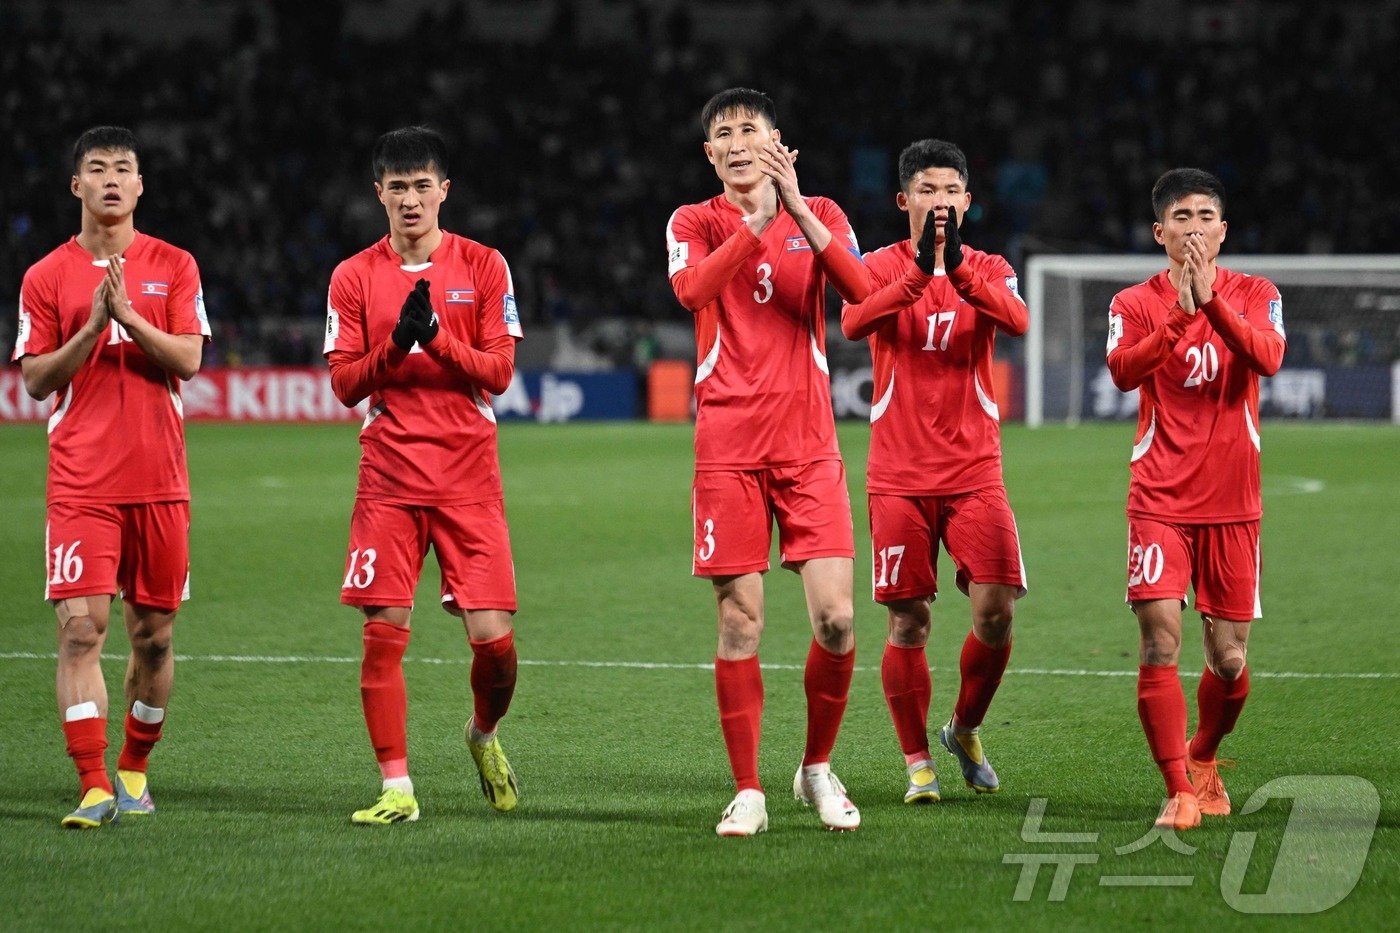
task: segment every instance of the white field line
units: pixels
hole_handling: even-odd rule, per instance
[[[298,655],[285,656],[216,654],[212,655],[176,655],[176,660],[185,663],[285,664],[359,664],[361,657]],[[649,670],[713,670],[713,663],[695,663],[520,659],[518,663],[523,666],[631,669]],[[1377,680],[1400,679],[1400,672],[1310,672],[1262,671],[1251,669],[1251,677],[1317,680]],[[1007,675],[1085,677],[1137,677],[1137,670],[1099,670],[1056,668],[1008,668]],[[447,658],[415,657],[409,656],[404,659],[410,663],[430,665],[469,665],[471,657]],[[56,660],[56,653],[28,652],[0,652],[0,660]],[[790,671],[803,670],[805,665],[762,663],[763,670]],[[102,659],[112,661],[126,660],[124,655],[104,654]],[[855,671],[866,672],[879,671],[877,666],[856,666]],[[1197,671],[1181,671],[1182,677],[1200,677]],[[957,673],[955,669],[931,668],[934,672]]]

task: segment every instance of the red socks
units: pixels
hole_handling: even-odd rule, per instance
[[[1227,681],[1206,668],[1202,676],[1197,692],[1198,712],[1197,732],[1190,744],[1190,757],[1197,761],[1207,762],[1214,760],[1220,743],[1233,729],[1249,693],[1249,674],[1246,666],[1234,681]]]
[[[1185,764],[1186,748],[1185,734],[1187,721],[1187,708],[1176,665],[1164,666],[1140,665],[1137,687],[1138,711],[1151,753],[1165,779],[1168,798],[1182,792],[1195,793],[1187,777]]]
[[[726,660],[717,657],[715,661],[715,680],[721,727],[737,790],[762,790],[758,775],[758,751],[764,695],[762,675],[757,656],[738,660]]]
[[[929,757],[929,742],[927,734],[927,718],[932,688],[931,677],[927,661],[925,646],[900,646],[886,642],[881,667],[882,685],[902,752],[909,758],[916,760]]]
[[[828,762],[835,743],[847,703],[854,665],[855,650],[839,655],[826,650],[814,639],[811,644],[805,668],[804,683],[807,701],[807,738],[803,761],[804,766]]]
[[[96,716],[62,722],[68,754],[73,760],[79,775],[82,795],[92,788],[100,788],[110,794],[113,789],[105,767],[105,750],[107,746],[106,727],[106,718]]]
[[[145,723],[138,719],[128,710],[125,719],[125,739],[117,764],[118,769],[126,771],[146,772],[148,755],[161,737],[164,720],[157,723]]]
[[[954,710],[954,721],[957,726],[964,729],[974,729],[981,725],[992,700],[999,686],[1011,653],[1011,642],[999,648],[989,646],[979,640],[970,630],[964,642],[960,658],[960,687]]]
[[[518,663],[512,631],[494,639],[483,641],[470,641],[473,658],[470,679],[474,700],[473,722],[480,733],[491,733],[508,710],[516,684]]]
[[[361,691],[364,714],[370,738],[385,777],[406,776],[407,747],[406,742],[407,699],[402,667],[402,659],[410,639],[410,629],[384,622],[370,621],[365,623],[363,631],[364,652],[361,673]],[[391,766],[389,770],[383,769],[386,762]],[[401,770],[402,774],[388,773]]]

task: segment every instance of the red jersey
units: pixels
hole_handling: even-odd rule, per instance
[[[74,375],[72,381],[57,392],[49,422],[48,502],[127,504],[189,500],[189,488],[179,379],[153,362],[114,319],[106,334]],[[19,325],[12,360],[54,352],[70,340],[89,321],[94,292],[105,277],[108,260],[96,260],[72,238],[32,266],[24,275],[19,302]],[[210,336],[196,263],[189,253],[139,231],[122,256],[124,280],[134,312],[167,333]]]
[[[930,277],[916,267],[912,245],[906,240],[865,255],[874,290],[864,303],[843,306],[842,327],[849,339],[868,336],[874,372],[867,488],[872,493],[912,496],[948,496],[1002,484],[998,407],[991,380],[994,342],[997,328],[1015,336],[1028,328],[1027,308],[1017,292],[1015,271],[1003,257],[964,247],[964,260],[949,277],[940,270]]]
[[[694,313],[697,343],[695,456],[697,470],[741,470],[783,466],[840,458],[836,438],[825,349],[825,288],[828,277],[843,296],[859,301],[868,290],[868,276],[859,259],[858,246],[845,214],[829,198],[813,197],[804,200],[833,237],[818,257],[791,216],[783,209],[758,238],[743,224],[740,209],[720,195],[702,203],[681,206],[667,224],[670,282],[681,303]]]
[[[1213,298],[1193,318],[1177,306],[1178,293],[1165,270],[1147,281],[1119,292],[1110,303],[1107,363],[1115,383],[1122,391],[1139,390],[1139,420],[1132,456],[1127,511],[1132,516],[1188,524],[1213,524],[1257,520],[1261,514],[1258,415],[1259,375],[1272,375],[1280,367],[1286,346],[1280,293],[1269,280],[1217,267]]]
[[[467,238],[446,232],[427,264],[406,266],[387,238],[339,264],[331,278],[324,352],[329,357],[333,387],[341,401],[351,407],[368,395],[371,405],[359,437],[362,449],[357,496],[409,505],[460,505],[503,498],[491,393],[504,392],[513,371],[515,340],[523,338],[509,268],[499,252]],[[420,277],[428,281],[440,332],[429,346],[402,351],[389,339],[406,299]]]

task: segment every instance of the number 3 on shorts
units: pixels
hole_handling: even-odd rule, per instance
[[[352,588],[363,589],[367,587],[373,582],[375,575],[374,563],[377,556],[376,550],[372,548],[352,550],[349,558],[347,571],[342,588]]]
[[[700,561],[707,561],[713,557],[715,549],[715,541],[713,536],[714,528],[714,519],[705,519],[703,526],[704,533],[700,547],[697,550],[697,556]]]

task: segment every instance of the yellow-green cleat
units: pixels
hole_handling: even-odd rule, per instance
[[[120,816],[140,816],[153,815],[156,810],[150,792],[146,774],[142,772],[118,770],[114,786],[116,791],[117,809]]]
[[[933,803],[942,800],[934,762],[930,759],[923,759],[907,765],[907,786],[903,801],[907,804]]]
[[[86,792],[77,809],[63,818],[60,823],[64,828],[79,829],[97,828],[107,823],[114,822],[118,817],[117,802],[115,796],[110,792],[94,787]]]
[[[352,823],[358,825],[389,825],[401,822],[411,822],[419,819],[420,811],[415,797],[397,788],[386,788],[372,807],[354,812],[351,818]]]
[[[486,741],[478,741],[473,738],[473,723],[468,721],[465,731],[465,739],[480,776],[480,784],[484,796],[497,811],[506,812],[513,810],[518,803],[519,789],[515,774],[502,750],[498,737],[494,733]]]

